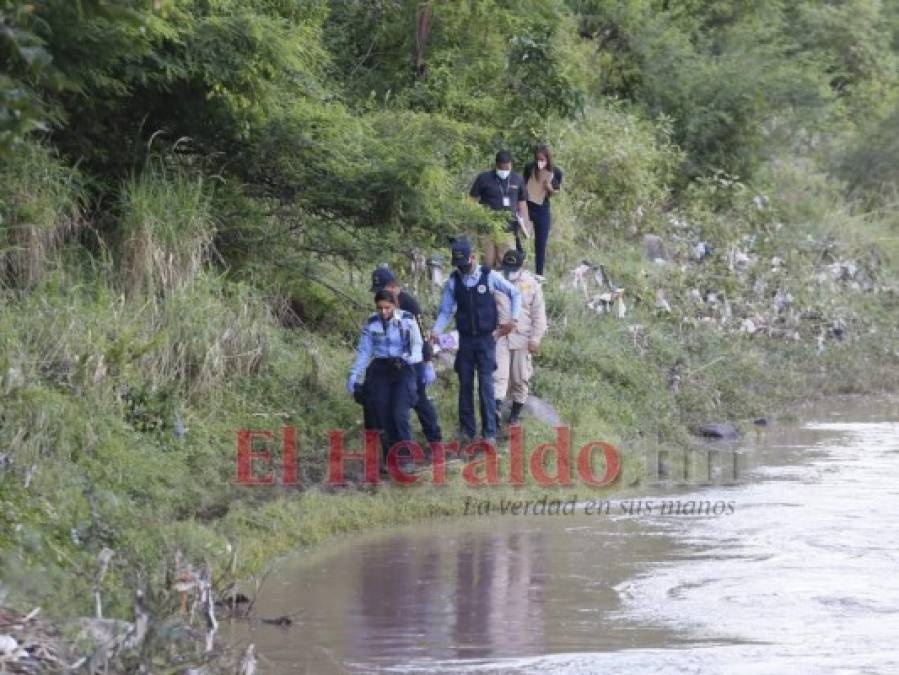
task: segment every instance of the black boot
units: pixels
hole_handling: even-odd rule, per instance
[[[510,426],[516,426],[520,424],[520,413],[523,408],[523,404],[518,402],[513,402],[511,412],[509,423]]]

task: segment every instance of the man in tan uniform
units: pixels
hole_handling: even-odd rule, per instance
[[[513,402],[509,425],[520,424],[520,414],[529,394],[529,381],[532,374],[532,355],[536,354],[547,327],[544,297],[541,286],[531,273],[522,269],[525,254],[514,249],[506,252],[502,259],[502,270],[505,277],[516,286],[521,295],[521,308],[517,324],[507,336],[496,335],[496,356],[497,368],[494,374],[494,393],[497,400],[497,416],[499,420],[499,407],[509,391]],[[502,294],[494,293],[501,324],[509,321],[510,301]]]

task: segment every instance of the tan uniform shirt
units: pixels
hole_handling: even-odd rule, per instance
[[[529,342],[540,343],[547,329],[547,324],[544,295],[541,286],[530,272],[523,270],[515,283],[522,296],[521,310],[515,330],[507,336],[498,339],[498,343],[505,342],[509,350],[526,349]],[[500,325],[511,321],[510,303],[508,297],[501,293],[495,293]]]

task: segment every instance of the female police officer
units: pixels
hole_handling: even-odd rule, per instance
[[[397,442],[411,440],[410,411],[417,399],[417,385],[414,365],[422,361],[422,336],[415,317],[410,313],[397,308],[393,294],[386,290],[380,290],[375,295],[376,313],[370,316],[364,325],[357,349],[357,354],[347,382],[347,389],[352,395],[361,375],[365,369],[364,393],[366,404],[374,414],[375,420],[381,431],[382,454],[385,465],[388,451]]]

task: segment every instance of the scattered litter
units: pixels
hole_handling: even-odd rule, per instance
[[[732,309],[730,303],[725,299],[722,310],[721,317],[723,323],[729,321],[732,317]]]
[[[837,319],[832,321],[827,328],[827,336],[840,341],[844,339],[846,335],[847,329],[846,323],[841,319]]]
[[[778,289],[773,300],[773,308],[779,313],[789,306],[793,303],[793,297],[791,293],[785,292],[781,289]]]
[[[732,246],[727,255],[727,262],[728,268],[731,272],[740,273],[744,272],[752,262],[752,259],[746,253],[735,246]]]
[[[697,262],[702,262],[713,254],[713,250],[705,241],[701,241],[694,246],[692,251],[693,259]]]
[[[831,276],[834,281],[849,281],[855,278],[858,271],[858,266],[852,261],[840,261],[827,266]]]
[[[671,312],[671,307],[665,296],[663,289],[657,289],[655,293],[655,306],[656,308],[666,312]]]
[[[594,311],[598,314],[611,314],[620,319],[624,317],[626,312],[626,308],[623,298],[625,289],[619,288],[612,292],[605,292],[594,296],[587,304],[588,308]]]
[[[575,289],[580,288],[584,291],[585,297],[589,297],[589,288],[591,279],[599,289],[609,283],[602,265],[597,266],[587,261],[584,261],[571,272],[571,287]]]
[[[18,649],[18,643],[16,639],[8,635],[0,635],[0,656],[12,655]]]
[[[445,281],[444,264],[444,260],[443,256],[439,254],[435,254],[428,259],[427,264],[430,282],[435,288],[442,288]]]
[[[745,333],[751,335],[757,331],[757,327],[754,321],[750,318],[746,318],[741,322],[739,331],[740,330],[741,333]]]

